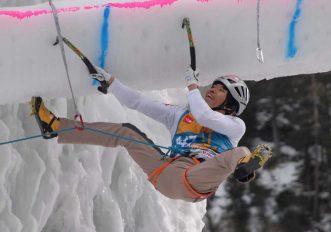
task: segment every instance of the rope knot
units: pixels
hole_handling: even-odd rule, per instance
[[[174,145],[168,148],[169,149],[167,153],[166,152],[165,156],[169,156],[171,158],[176,157],[174,156],[178,155],[186,157],[189,156],[190,150],[189,148],[181,147],[177,145]]]

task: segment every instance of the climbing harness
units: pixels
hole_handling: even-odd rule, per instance
[[[158,168],[156,168],[150,175],[149,173],[148,180],[151,181],[154,187],[156,186],[156,183],[159,176],[171,163],[179,158],[179,156],[173,158],[172,157],[169,161],[162,165]]]
[[[187,175],[190,169],[200,164],[201,162],[195,158],[194,157],[192,158],[195,163],[195,164],[186,169],[183,174],[183,182],[185,187],[187,191],[191,196],[194,199],[196,199],[196,201],[200,199],[204,199],[207,198],[213,194],[214,194],[214,192],[204,193],[200,193],[193,188],[189,182],[187,178]]]
[[[193,200],[194,198],[194,202],[200,200],[205,199],[215,193],[213,192],[205,193],[201,193],[195,190],[191,185],[188,180],[187,176],[190,169],[200,164],[201,162],[197,159],[193,157],[192,156],[192,160],[194,161],[194,164],[185,169],[183,172],[182,178],[183,184],[188,194]],[[150,175],[149,173],[148,179],[153,185],[156,189],[156,184],[159,177],[164,170],[173,162],[181,157],[182,156],[177,156],[175,157],[170,159],[170,160],[154,170]]]

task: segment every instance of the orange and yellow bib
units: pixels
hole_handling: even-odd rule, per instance
[[[182,116],[178,124],[177,129],[172,141],[172,145],[177,147],[186,149],[188,148],[192,149],[211,150],[217,153],[221,153],[225,151],[229,150],[233,148],[233,146],[227,136],[216,132],[208,128],[202,126],[198,123],[190,112],[186,111]]]

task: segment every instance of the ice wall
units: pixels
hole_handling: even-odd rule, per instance
[[[183,86],[182,78],[189,63],[189,52],[186,32],[181,27],[182,17],[190,17],[197,56],[197,63],[201,75],[200,80],[201,84],[206,84],[220,74],[235,73],[246,79],[259,79],[306,73],[329,71],[331,54],[328,49],[331,39],[331,26],[329,22],[331,15],[331,2],[327,0],[262,0],[260,12],[260,31],[261,47],[264,53],[265,64],[259,63],[255,56],[257,44],[256,15],[256,0],[219,0],[207,1],[185,0],[141,0],[134,3],[120,0],[107,1],[103,0],[85,1],[54,1],[59,11],[59,16],[63,34],[73,42],[96,64],[100,64],[100,57],[104,54],[105,44],[108,52],[105,61],[105,68],[128,85],[143,90],[160,89]],[[52,98],[63,96],[70,96],[59,48],[52,46],[56,35],[53,19],[48,3],[38,5],[6,8],[0,8],[0,64],[2,85],[0,91],[7,91],[6,95],[1,97],[0,104],[27,101],[31,95],[48,95]],[[67,51],[69,70],[77,96],[84,96],[94,93],[83,63],[71,52]],[[109,35],[102,34],[105,17],[104,13],[106,5],[111,8],[107,19]],[[47,90],[35,87],[40,84],[47,87]]]

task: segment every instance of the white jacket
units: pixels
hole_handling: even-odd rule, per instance
[[[171,133],[172,138],[174,137],[180,119],[187,109],[177,106],[164,104],[160,102],[151,100],[137,91],[131,89],[123,84],[117,79],[115,79],[109,88],[110,92],[118,99],[120,103],[130,108],[138,111],[165,125]],[[188,92],[187,96],[191,113],[199,124],[221,134],[226,135],[229,139],[233,147],[237,147],[239,141],[245,133],[246,127],[244,121],[237,117],[223,114],[212,110],[207,104],[201,95],[199,90],[196,89]]]

